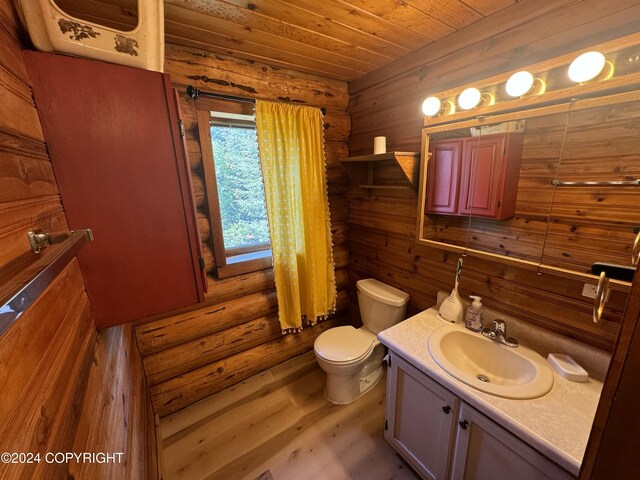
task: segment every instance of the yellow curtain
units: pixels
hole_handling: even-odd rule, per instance
[[[335,310],[336,292],[326,181],[322,118],[319,109],[310,107],[256,100],[256,127],[264,183],[279,311],[279,320],[284,333],[300,331],[304,322],[312,325]]]

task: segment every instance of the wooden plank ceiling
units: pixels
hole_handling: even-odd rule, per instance
[[[271,65],[347,81],[357,78],[516,3],[518,0],[224,0],[165,0],[165,41],[256,61]],[[136,0],[55,0],[59,6],[76,17],[128,30],[137,23]]]

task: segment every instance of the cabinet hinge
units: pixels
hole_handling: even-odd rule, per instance
[[[205,265],[204,258],[202,257],[198,257],[198,260],[200,268],[203,270],[205,269]]]
[[[179,119],[177,120],[179,132],[180,136],[184,137],[185,135],[185,131],[184,124],[182,119]]]
[[[384,427],[385,431],[388,430],[388,420],[385,419],[385,425]]]

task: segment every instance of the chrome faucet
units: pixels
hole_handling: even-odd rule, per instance
[[[493,330],[487,327],[483,328],[482,333],[485,336],[493,340],[508,346],[514,348],[518,346],[518,342],[515,338],[507,336],[506,331],[506,323],[502,320],[498,319],[494,321],[494,326]]]

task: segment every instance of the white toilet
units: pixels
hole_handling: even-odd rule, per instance
[[[374,386],[382,376],[382,363],[385,347],[375,338],[379,332],[403,320],[409,295],[402,291],[373,279],[364,279],[357,282],[359,308],[364,326],[358,329],[351,326],[343,326],[330,329],[317,336],[314,345],[314,352],[320,366],[326,373],[325,397],[335,404],[347,404],[354,401]]]

